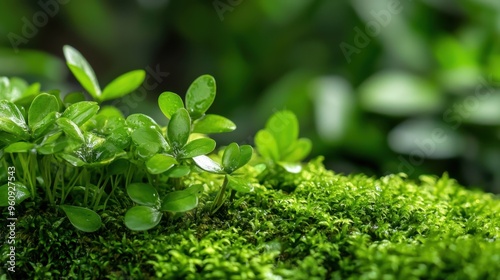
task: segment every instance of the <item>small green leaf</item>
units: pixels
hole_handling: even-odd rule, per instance
[[[92,232],[96,231],[100,228],[102,223],[99,215],[93,211],[89,209],[81,207],[65,205],[60,205],[61,209],[65,212],[73,226],[78,229],[85,232]]]
[[[65,96],[64,97],[63,101],[66,106],[68,106],[72,104],[84,101],[86,101],[85,95],[81,92],[71,92],[73,93],[69,93]]]
[[[26,142],[17,142],[11,144],[4,149],[5,152],[10,153],[21,153],[28,152],[35,147],[35,144]]]
[[[249,145],[243,145],[241,146],[240,147],[240,158],[238,163],[238,167],[235,169],[238,169],[242,167],[249,162],[252,157],[253,153],[253,148]]]
[[[158,225],[162,217],[162,213],[153,208],[146,206],[134,206],[127,211],[124,218],[124,222],[127,227],[132,230],[139,231],[144,231],[153,228]]]
[[[56,121],[58,125],[64,132],[67,135],[73,139],[83,143],[84,141],[84,137],[82,132],[78,126],[73,122],[67,118],[61,117],[63,118],[60,118]]]
[[[191,168],[189,166],[181,165],[179,166],[175,166],[169,169],[165,174],[167,176],[171,178],[180,178],[184,176],[186,176],[191,172]]]
[[[298,120],[294,113],[290,111],[285,110],[283,111],[279,111],[273,114],[268,121],[265,128],[273,136],[276,141],[280,156],[284,154],[287,149],[297,140],[299,131]]]
[[[152,185],[144,183],[133,183],[128,185],[126,189],[129,196],[133,201],[137,203],[142,205],[154,207],[159,206],[160,202],[158,192]]]
[[[149,173],[154,174],[159,174],[164,172],[168,170],[174,166],[177,162],[175,158],[169,155],[163,154],[157,154],[152,157],[146,162],[146,166]]]
[[[258,131],[255,137],[255,145],[257,149],[261,156],[265,158],[270,159],[275,162],[279,160],[280,156],[278,146],[274,137],[271,133],[266,130],[261,130],[259,131]]]
[[[49,94],[43,93],[34,98],[28,111],[28,125],[32,130],[39,125],[38,123],[42,121],[48,114],[59,111],[59,104],[57,98]]]
[[[282,156],[282,160],[284,161],[291,162],[299,162],[303,160],[310,152],[312,148],[312,144],[310,140],[305,138],[300,138],[291,145],[286,154]]]
[[[239,192],[243,193],[247,193],[252,191],[253,189],[253,187],[251,183],[246,180],[241,178],[237,178],[226,174],[228,182],[227,186],[232,189]]]
[[[14,104],[6,100],[0,100],[0,131],[4,131],[15,135],[23,139],[29,138],[28,127],[22,114],[18,107]]]
[[[143,127],[134,131],[131,136],[134,143],[138,146],[144,148],[149,151],[151,155],[157,153],[161,149],[168,150],[168,145],[163,136],[156,130],[152,128],[147,127]]]
[[[99,107],[96,102],[85,101],[77,103],[70,105],[61,116],[67,118],[72,121],[78,126],[82,125],[99,111]]]
[[[197,166],[203,170],[204,170],[211,173],[220,174],[224,173],[224,171],[222,167],[217,163],[207,156],[203,155],[195,157],[192,158]]]
[[[196,133],[208,134],[217,133],[221,133],[234,131],[236,129],[236,125],[230,120],[224,117],[217,115],[211,114],[207,114],[193,122],[193,132]]]
[[[105,87],[102,93],[101,100],[102,101],[114,99],[121,97],[133,91],[139,87],[143,82],[146,75],[144,70],[134,70],[121,75],[115,79],[109,84]]]
[[[184,146],[187,142],[190,134],[191,128],[191,120],[187,111],[183,107],[177,111],[177,112],[173,114],[171,119],[168,125],[167,134],[170,145],[175,149],[179,149]]]
[[[142,114],[132,114],[127,117],[126,121],[128,126],[133,130],[144,127],[152,128],[161,133],[161,130],[158,124],[150,117],[146,115]]]
[[[191,158],[202,155],[205,155],[211,152],[215,149],[216,143],[213,139],[207,138],[200,138],[192,141],[186,144],[182,149],[181,158],[183,159],[187,158]]]
[[[159,96],[158,100],[158,104],[163,114],[169,119],[171,119],[173,114],[177,112],[180,108],[184,108],[184,105],[182,100],[180,96],[172,92],[164,92]]]
[[[160,210],[164,211],[175,212],[185,212],[193,209],[197,207],[198,203],[198,197],[196,193],[187,189],[186,190],[176,191],[169,193],[164,197],[161,208]]]
[[[15,182],[11,183],[0,186],[0,207],[9,206],[9,202],[12,201],[16,203],[14,204],[19,204],[23,201],[31,196],[29,191],[27,187],[21,183],[19,182]],[[11,198],[13,197],[14,199]]]
[[[50,112],[50,113],[46,115],[43,119],[35,124],[32,128],[32,132],[33,138],[37,139],[38,138],[42,136],[48,129],[52,127],[60,113],[56,112]]]
[[[239,145],[236,143],[230,143],[232,144],[228,145],[224,151],[222,158],[222,166],[224,167],[224,171],[229,174],[233,172],[238,168],[238,164],[240,159],[240,152]]]
[[[65,45],[63,48],[64,55],[68,66],[71,71],[75,77],[80,83],[92,96],[95,100],[100,100],[101,92],[99,85],[94,72],[91,66],[79,51],[68,45]]]
[[[201,117],[209,108],[212,104],[215,98],[216,92],[216,85],[215,80],[212,76],[208,75],[202,75],[193,82],[188,89],[186,96],[186,108],[193,119],[197,119]]]

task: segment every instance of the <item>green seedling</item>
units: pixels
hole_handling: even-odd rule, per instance
[[[140,231],[151,229],[158,225],[162,217],[162,211],[176,213],[186,212],[197,207],[198,203],[198,195],[203,189],[202,185],[194,185],[182,190],[168,193],[162,200],[157,191],[152,185],[143,183],[134,183],[127,186],[127,193],[129,196],[137,205],[131,208],[126,212],[124,220],[126,226],[131,230]]]
[[[219,210],[222,206],[227,198],[226,193],[227,188],[231,189],[230,200],[232,200],[237,192],[246,193],[252,191],[252,185],[247,180],[239,178],[233,175],[234,172],[242,167],[250,161],[253,151],[252,147],[248,145],[244,145],[240,146],[235,143],[231,143],[224,151],[222,158],[222,166],[207,156],[200,156],[193,158],[198,167],[208,172],[216,174],[224,174],[224,180],[222,185],[212,206],[211,212],[213,214]]]
[[[104,101],[119,98],[137,89],[143,82],[145,78],[145,70],[134,70],[126,73],[118,77],[111,82],[102,90],[95,75],[94,71],[82,54],[71,46],[65,45],[63,49],[67,64],[67,65],[75,77],[83,87],[93,98],[95,100],[100,103]]]
[[[159,224],[164,212],[175,217],[198,206],[200,194],[204,189],[202,185],[192,184],[185,189],[182,185],[204,172],[223,175],[224,180],[212,204],[211,213],[217,212],[228,198],[233,200],[237,192],[246,193],[252,191],[252,184],[236,172],[250,161],[253,151],[252,146],[233,143],[224,149],[220,165],[207,156],[215,150],[216,142],[208,135],[233,131],[237,127],[232,121],[222,116],[207,113],[216,98],[216,86],[214,78],[209,75],[201,75],[188,88],[185,100],[175,93],[165,92],[159,96],[158,105],[169,122],[165,128],[145,114],[133,114],[126,117],[116,108],[111,106],[99,106],[102,102],[123,96],[137,88],[144,79],[144,70],[132,71],[118,77],[102,90],[90,65],[77,50],[67,45],[63,49],[68,67],[94,101],[86,101],[84,93],[72,92],[62,96],[58,90],[40,92],[40,85],[36,83],[31,85],[18,78],[0,77],[0,206],[8,207],[29,201],[28,208],[46,205],[65,214],[69,221],[76,229],[86,232],[96,231],[103,225],[99,213],[106,211],[107,206],[128,210],[124,218],[125,225],[132,230],[147,230]],[[257,135],[256,142],[260,153],[267,159],[288,169],[302,159],[310,151],[310,144],[307,140],[297,139],[298,129],[296,120],[291,112],[270,119],[265,130]],[[131,201],[120,199],[115,195],[126,191]],[[282,119],[287,120],[284,132],[276,129]],[[181,181],[181,177],[194,176]],[[262,136],[271,135],[268,139]]]
[[[276,165],[291,173],[299,173],[302,168],[300,162],[310,153],[312,145],[311,140],[304,138],[298,138],[299,132],[299,127],[297,118],[293,112],[285,110],[274,113],[267,122],[265,128],[259,131],[255,137],[255,145],[259,153],[265,161],[266,169],[265,174],[276,172]]]

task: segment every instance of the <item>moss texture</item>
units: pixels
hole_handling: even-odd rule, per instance
[[[17,272],[6,277],[18,279],[159,279],[421,279],[500,279],[500,200],[492,195],[465,189],[445,175],[441,178],[426,176],[415,182],[406,180],[404,175],[392,175],[377,179],[362,175],[344,176],[325,170],[320,158],[307,164],[300,175],[287,175],[260,185],[256,183],[254,193],[238,196],[232,204],[227,203],[215,216],[208,216],[203,200],[199,208],[183,216],[164,218],[158,228],[145,232],[132,232],[123,225],[123,216],[127,207],[102,214],[104,225],[98,232],[90,234],[76,231],[63,216],[47,209],[33,209],[26,206],[18,211],[25,213],[19,222],[16,230]],[[191,179],[204,181],[209,195],[215,190],[214,177]],[[5,262],[7,246],[2,246],[2,269],[6,269]],[[128,200],[122,192],[118,198]],[[254,175],[250,166],[246,171]]]

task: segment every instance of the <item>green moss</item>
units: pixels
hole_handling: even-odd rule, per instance
[[[344,279],[500,279],[500,200],[492,195],[465,189],[445,175],[440,179],[430,176],[422,177],[418,183],[406,180],[404,175],[392,175],[377,179],[361,175],[343,176],[323,169],[321,158],[307,164],[300,175],[287,175],[280,178],[281,184],[295,187],[292,193],[270,188],[274,182],[266,182],[262,185],[255,184],[255,192],[237,196],[233,204],[227,204],[214,216],[208,216],[206,209],[211,205],[203,205],[203,201],[212,201],[207,196],[203,198],[200,207],[180,218],[163,219],[158,227],[148,232],[132,232],[123,226],[124,209],[109,205],[113,212],[102,214],[105,227],[95,233],[87,234],[76,231],[67,222],[61,223],[60,216],[45,209],[42,216],[37,211],[27,210],[19,223],[18,234],[16,279],[42,279],[61,277],[80,279],[91,278],[132,279]],[[207,177],[190,179],[205,182],[211,195],[218,184],[209,183],[217,176],[207,175]],[[245,171],[253,176],[256,172],[249,166]],[[2,259],[6,254],[6,246],[2,247]]]

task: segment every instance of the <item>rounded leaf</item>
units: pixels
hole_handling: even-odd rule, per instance
[[[114,99],[121,97],[137,89],[143,82],[145,78],[146,74],[144,70],[134,70],[123,74],[116,78],[105,87],[102,93],[101,100],[102,101]]]
[[[85,95],[81,92],[71,92],[64,96],[63,102],[67,105],[69,105],[80,102],[85,101]]]
[[[156,154],[148,160],[147,159],[146,165],[148,172],[152,174],[159,174],[164,172],[168,170],[174,166],[177,162],[175,158],[169,155],[163,154]]]
[[[179,166],[175,166],[168,170],[165,174],[167,176],[171,178],[180,178],[184,176],[186,176],[191,172],[191,168],[189,166],[181,165]]]
[[[0,100],[0,131],[4,131],[8,133],[14,134],[16,136],[23,138],[29,138],[28,127],[22,113],[16,105],[6,100]]]
[[[38,124],[40,122],[48,115],[53,112],[59,112],[59,104],[57,98],[54,96],[46,93],[42,93],[34,98],[29,108],[28,113],[28,123],[29,127],[33,130]]]
[[[228,181],[227,186],[232,189],[239,192],[243,193],[247,193],[252,191],[253,189],[253,187],[251,183],[246,180],[241,178],[237,178],[229,175],[226,175]]]
[[[205,155],[201,155],[201,156],[194,157],[192,158],[196,165],[203,170],[204,170],[211,173],[219,174],[224,173],[224,171],[222,167],[216,162],[212,160],[212,159]]]
[[[163,114],[169,119],[171,119],[172,115],[176,112],[181,108],[184,108],[184,104],[180,96],[172,92],[164,92],[159,96],[158,100],[158,104]]]
[[[266,130],[261,130],[257,132],[257,133],[254,140],[255,141],[255,145],[260,155],[265,158],[270,159],[273,161],[278,161],[280,157],[278,146],[274,137],[271,133]]]
[[[211,114],[207,114],[193,122],[193,132],[196,133],[208,134],[217,133],[221,133],[234,131],[236,129],[236,125],[230,120],[224,117],[217,115]]]
[[[181,158],[185,159],[186,158],[192,158],[197,156],[209,154],[211,152],[215,149],[216,143],[213,139],[207,138],[200,138],[192,141],[186,144],[182,149]]]
[[[162,213],[153,208],[146,206],[134,206],[127,211],[124,218],[124,223],[129,229],[137,231],[141,231],[148,230],[155,227],[161,221]]]
[[[296,141],[290,147],[285,155],[283,155],[281,159],[284,161],[291,162],[299,162],[305,158],[310,152],[312,148],[312,143],[309,139],[303,138],[301,138]]]
[[[173,114],[171,119],[168,125],[167,134],[170,145],[175,149],[179,149],[184,146],[187,142],[190,134],[191,128],[191,120],[187,111],[183,107],[177,111],[177,112]]]
[[[158,124],[150,117],[146,115],[142,114],[132,114],[127,117],[126,121],[129,127],[133,130],[135,130],[144,127],[152,128],[156,130],[161,133],[161,130]]]
[[[297,118],[294,113],[290,111],[285,110],[283,111],[279,111],[273,114],[270,118],[266,124],[265,129],[273,136],[276,141],[277,146],[279,151],[279,155],[282,156],[289,147],[297,140],[299,132],[299,127]]]
[[[228,145],[224,151],[222,159],[222,166],[224,167],[224,171],[229,174],[235,171],[238,167],[239,162],[240,158],[240,151],[239,146],[238,144],[233,142],[229,145]]]
[[[241,146],[240,147],[240,158],[239,160],[237,169],[241,168],[242,167],[249,162],[253,154],[253,148],[249,145],[243,145]]]
[[[168,149],[168,145],[163,136],[156,130],[152,128],[147,127],[143,127],[136,130],[132,133],[131,137],[133,141],[137,146],[145,148],[152,154],[157,153],[161,148]]]
[[[156,189],[152,185],[144,183],[133,183],[128,185],[126,189],[129,196],[133,201],[139,204],[147,206],[155,206],[159,205],[159,195]]]
[[[193,82],[188,89],[186,96],[186,108],[193,119],[196,119],[202,116],[209,108],[212,104],[215,98],[216,92],[216,85],[215,80],[212,76],[208,75],[202,75]]]
[[[82,231],[87,232],[92,232],[96,231],[100,228],[102,223],[99,215],[95,212],[89,209],[81,207],[65,205],[60,205],[61,209],[65,212],[71,223],[74,227]]]
[[[185,212],[193,209],[197,207],[198,203],[198,194],[192,190],[186,189],[187,190],[176,191],[169,193],[164,197],[161,208],[162,211],[177,212]]]
[[[19,182],[12,182],[14,183],[7,184],[0,186],[0,207],[9,206],[9,201],[11,201],[12,200],[8,197],[12,195],[12,192],[14,192],[14,198],[15,204],[19,204],[23,201],[31,196],[29,191],[27,187],[26,186]],[[8,193],[11,192],[10,194]]]

